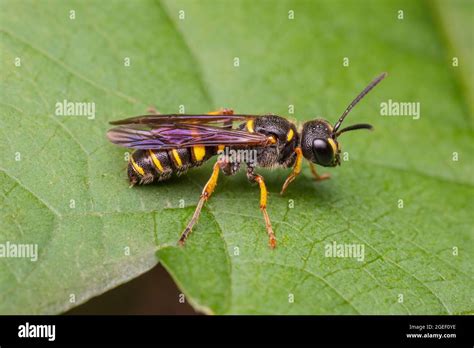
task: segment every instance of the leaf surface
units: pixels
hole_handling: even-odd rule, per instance
[[[224,2],[210,1],[118,1],[60,2],[4,1],[0,3],[1,84],[0,105],[0,185],[0,243],[38,243],[38,259],[0,258],[0,313],[60,313],[131,279],[162,262],[195,308],[207,313],[286,314],[448,314],[473,313],[473,174],[472,36],[448,25],[455,18],[472,27],[473,4],[417,3],[406,1],[340,1],[249,1]],[[209,201],[185,248],[176,248],[176,241],[192,214],[212,163],[166,183],[129,189],[125,176],[126,150],[111,145],[105,137],[109,121],[141,114],[152,104],[163,113],[177,112],[182,104],[190,114],[229,106],[240,113],[276,113],[300,122],[322,116],[333,122],[370,80],[384,70],[390,74],[348,116],[346,123],[371,122],[376,131],[347,133],[340,140],[347,159],[336,169],[318,169],[332,174],[331,180],[315,183],[307,167],[283,197],[277,194],[289,170],[261,171],[269,190],[269,212],[278,240],[278,248],[270,251],[258,202],[258,187],[248,184],[244,173],[220,179],[216,192]],[[397,102],[420,102],[420,118],[380,116],[380,104],[391,99]],[[55,116],[56,102],[95,102],[95,118]],[[364,246],[363,261],[353,257],[327,257],[327,251],[334,243]],[[460,66],[452,67],[452,56],[460,56]],[[404,10],[404,20],[397,19],[399,9]],[[349,58],[349,66],[343,67],[343,58]],[[289,11],[294,11],[294,20],[288,19]]]

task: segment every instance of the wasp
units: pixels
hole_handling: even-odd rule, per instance
[[[218,160],[213,164],[212,174],[203,189],[194,213],[177,244],[184,245],[198,219],[204,204],[214,192],[220,171],[225,175],[235,175],[244,164],[248,181],[257,183],[260,189],[260,205],[269,239],[269,247],[275,248],[277,242],[267,210],[267,190],[264,178],[254,171],[259,167],[274,167],[293,168],[280,190],[283,195],[291,182],[300,174],[303,158],[309,161],[312,175],[318,181],[330,178],[328,174],[318,175],[314,164],[326,167],[334,167],[341,164],[340,158],[341,148],[338,138],[343,133],[359,129],[374,129],[370,124],[356,124],[340,129],[345,118],[356,104],[385,77],[387,73],[382,73],[371,82],[347,107],[334,126],[324,119],[317,119],[305,122],[299,132],[293,123],[282,117],[272,114],[260,115],[236,114],[230,109],[223,109],[205,114],[156,114],[139,116],[112,122],[116,126],[108,131],[107,136],[112,143],[135,150],[130,156],[127,170],[130,186],[168,180],[173,173],[179,175],[194,167],[198,167],[218,154]],[[253,152],[254,156],[232,156],[221,154],[239,151]]]

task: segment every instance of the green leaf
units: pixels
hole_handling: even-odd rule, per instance
[[[38,261],[22,258],[0,258],[0,313],[60,313],[135,277],[161,261],[195,308],[207,313],[294,314],[457,314],[474,312],[473,235],[473,70],[473,2],[427,3],[404,1],[208,1],[74,1],[4,1],[0,3],[1,82],[0,107],[0,180],[1,184],[0,243],[37,243]],[[258,187],[248,184],[244,172],[232,177],[222,177],[184,249],[175,244],[192,214],[202,188],[210,174],[211,163],[169,182],[129,189],[125,173],[125,150],[111,145],[105,137],[108,121],[140,114],[154,104],[162,113],[177,112],[181,104],[192,114],[227,106],[243,113],[276,113],[300,121],[322,116],[334,122],[349,102],[382,70],[390,75],[351,112],[346,123],[370,122],[376,131],[347,133],[339,140],[349,159],[336,169],[318,169],[332,174],[330,181],[314,182],[307,166],[283,197],[277,194],[289,170],[260,170],[269,188],[269,212],[278,240],[277,249],[270,251],[258,202]],[[55,104],[64,100],[96,103],[96,118],[55,116]],[[380,104],[390,100],[421,103],[421,118],[380,116]],[[363,245],[365,259],[327,257],[326,252],[334,243]],[[452,57],[459,57],[459,67],[452,66]],[[343,57],[349,58],[349,66],[343,67]],[[289,105],[294,105],[295,113],[289,115]],[[294,19],[288,19],[289,10],[294,11]],[[186,19],[178,19],[182,9]],[[131,66],[123,65],[128,56]]]

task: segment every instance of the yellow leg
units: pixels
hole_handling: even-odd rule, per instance
[[[218,177],[220,168],[218,162],[216,162],[213,167],[212,175],[206,184],[203,190],[199,201],[192,218],[191,219],[186,228],[183,232],[178,242],[179,245],[184,245],[186,240],[191,232],[193,227],[197,222],[203,206],[204,204],[209,198],[213,192],[217,184]]]
[[[310,162],[307,163],[309,163],[311,172],[314,178],[314,180],[319,181],[325,180],[330,178],[330,174],[328,173],[320,175],[317,173],[316,168],[314,164]]]
[[[233,115],[234,113],[232,109],[225,108],[221,108],[221,109],[215,111],[209,112],[208,111],[207,115]]]
[[[274,249],[276,246],[277,241],[271,225],[270,219],[267,212],[266,208],[267,198],[267,191],[266,186],[264,182],[264,178],[259,175],[256,175],[255,179],[259,185],[260,189],[260,208],[264,217],[267,232],[269,239],[269,244],[270,248]]]
[[[157,115],[161,115],[161,113],[153,106],[151,106],[147,108],[147,112],[151,114]]]
[[[281,191],[280,194],[283,195],[290,183],[299,175],[301,171],[303,155],[302,154],[301,148],[297,147],[295,150],[296,156],[296,160],[292,171],[285,181]]]
[[[267,200],[267,190],[264,181],[263,177],[257,174],[253,173],[253,168],[249,167],[247,170],[247,175],[248,179],[252,182],[256,182],[259,184],[260,192],[260,208],[262,212],[265,222],[267,232],[269,239],[269,244],[270,248],[274,249],[276,247],[277,241],[271,225],[270,219],[267,212],[266,208]]]

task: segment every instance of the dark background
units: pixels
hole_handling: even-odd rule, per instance
[[[172,279],[164,268],[159,264],[154,268],[138,277],[99,296],[91,299],[85,303],[65,313],[67,315],[101,314],[112,315],[126,314],[130,315],[139,314],[149,315],[154,314],[170,315],[179,314],[191,315],[198,314],[188,303],[181,303],[178,301],[180,292]]]

